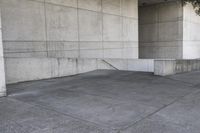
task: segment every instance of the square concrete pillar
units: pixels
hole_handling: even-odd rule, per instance
[[[1,18],[1,11],[0,14],[0,97],[5,96],[6,96],[6,92],[5,77],[5,73],[4,64],[3,49],[2,37],[2,33]]]
[[[139,10],[139,14],[140,18],[139,22],[139,45],[140,49],[139,50],[140,58],[168,59],[200,59],[200,37],[198,33],[200,32],[200,16],[196,14],[192,4],[188,3],[183,6],[182,1],[180,0],[175,1],[168,1],[156,4],[140,6]]]

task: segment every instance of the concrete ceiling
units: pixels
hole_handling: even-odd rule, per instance
[[[141,6],[145,4],[145,5],[149,5],[159,3],[171,1],[178,1],[176,0],[139,0],[139,5]]]

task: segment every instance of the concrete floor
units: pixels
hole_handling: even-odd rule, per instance
[[[8,97],[0,99],[0,133],[200,133],[200,72],[195,72],[165,77],[154,76],[154,75],[150,73],[100,70],[70,77],[29,82],[8,85],[9,95]]]

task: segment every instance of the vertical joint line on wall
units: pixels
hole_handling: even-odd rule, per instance
[[[125,42],[128,41],[124,39],[124,25],[123,27],[124,23],[124,20],[125,18],[123,14],[123,2],[125,1],[121,0],[120,1],[120,11],[121,25],[121,37],[122,49],[121,53],[122,51],[121,55],[123,59],[124,58],[126,57],[125,54]]]
[[[102,25],[101,29],[102,27],[101,31],[102,29],[101,33],[102,31],[101,37],[102,35],[102,43],[101,41],[102,45],[102,49],[103,59],[104,57],[104,41],[103,34],[104,30],[103,26],[104,20],[103,7],[103,0],[101,0],[101,12],[102,20],[101,18],[102,24],[100,25]]]
[[[77,34],[78,36],[78,58],[80,58],[80,29],[78,28],[80,28],[79,15],[79,7],[78,9],[79,5],[79,0],[77,0],[77,26],[78,30],[77,28],[78,32]]]
[[[123,47],[122,54],[123,57],[123,51],[125,47],[125,46],[124,42],[125,44],[124,40],[125,42],[124,37],[124,32],[123,34],[124,30],[124,26],[123,28],[124,20],[123,22],[124,18],[122,11],[122,0],[120,0],[120,11],[121,25],[121,42]]]
[[[182,45],[181,43],[182,47],[181,50],[182,48],[182,54],[181,52],[182,56],[181,54],[182,58],[184,58],[184,9],[183,5],[181,5],[181,9],[182,23],[181,27],[182,29],[182,41],[181,39]],[[183,4],[182,2],[181,4]]]
[[[46,46],[47,58],[49,56],[48,51],[48,45],[47,38],[48,40],[47,33],[47,18],[46,13],[47,15],[46,10],[46,0],[44,0],[44,10],[45,24],[45,34],[46,38],[45,39]]]
[[[159,19],[160,21],[159,14],[159,5],[156,5],[157,18],[156,22],[158,31],[157,34],[157,41],[159,41],[160,35],[160,31],[159,26],[160,24]]]

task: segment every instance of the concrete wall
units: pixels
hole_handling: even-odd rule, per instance
[[[0,4],[2,8],[3,37],[5,53],[5,57],[34,57],[38,58],[45,57],[58,57],[79,58],[77,57],[86,58],[138,58],[138,11],[137,0],[63,0],[40,0],[0,0]]]
[[[42,78],[55,77],[53,76],[46,75],[51,69],[51,73],[56,73],[57,69],[52,68],[52,59],[55,65],[57,62],[58,58],[63,58],[64,63],[67,63],[69,58],[75,59],[78,58],[129,58],[133,59],[138,58],[138,4],[137,0],[0,0],[0,5],[2,9],[2,15],[4,55],[6,59],[6,72],[7,82],[14,81],[24,81],[38,79],[38,77]],[[63,67],[63,73],[55,76],[68,76],[71,70],[67,65]],[[26,71],[26,77],[21,77],[19,72]],[[39,70],[42,68],[43,71]]]
[[[58,77],[73,75],[91,71],[99,69],[117,70],[136,71],[149,72],[153,72],[154,70],[154,60],[146,59],[148,60],[128,59],[86,59],[76,58],[72,59],[66,58],[34,58],[6,58],[6,62],[7,70],[6,68],[7,78],[7,83],[14,83],[23,81],[36,80],[51,78]]]
[[[6,94],[5,78],[4,61],[3,52],[3,50],[2,38],[2,34],[1,19],[1,7],[0,10],[0,97],[7,95]]]
[[[140,58],[170,58],[177,59],[182,58],[182,52],[183,24],[183,10],[182,5],[180,1],[176,1],[174,2],[167,2],[153,5],[143,6],[139,7],[139,54]]]
[[[191,4],[187,4],[183,9],[184,16],[183,27],[183,58],[186,59],[191,59],[200,58],[200,25],[200,16],[197,15],[194,10]]]
[[[192,59],[186,60],[188,59],[168,60],[161,59],[159,60],[155,60],[154,63],[154,74],[157,75],[163,76],[172,75],[179,73],[189,72],[194,71],[200,71],[200,60],[198,59]]]

